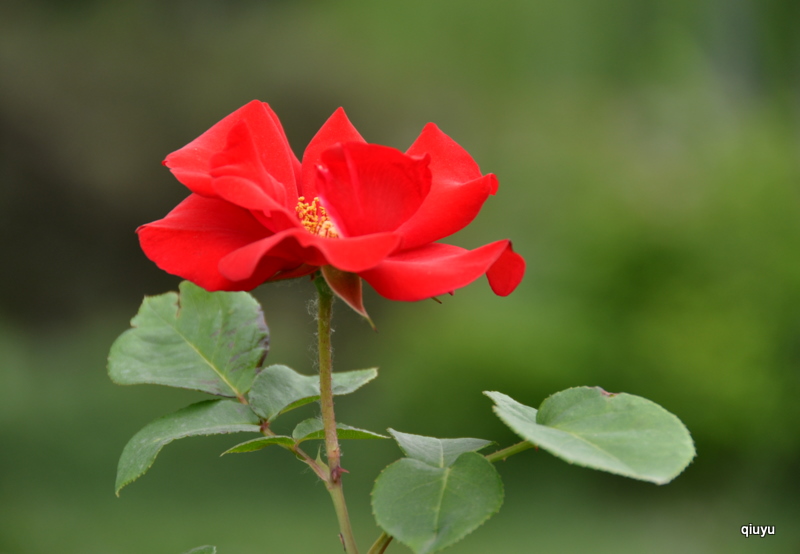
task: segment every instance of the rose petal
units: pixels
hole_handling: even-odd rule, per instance
[[[397,229],[397,233],[403,236],[402,249],[412,249],[436,241],[451,235],[465,227],[476,217],[488,196],[497,188],[496,177],[491,174],[462,184],[440,179],[437,184],[432,186],[429,193],[416,213]]]
[[[266,103],[254,100],[224,118],[199,137],[182,148],[172,153],[165,160],[163,164],[169,167],[177,179],[195,193],[212,197],[216,195],[211,184],[210,166],[212,157],[225,148],[230,130],[239,123],[245,123],[252,133],[257,144],[262,165],[276,180],[295,190],[295,166],[299,163],[290,148],[284,132],[275,114]]]
[[[406,221],[417,211],[430,190],[430,173],[427,167],[428,159],[410,157],[393,148],[374,144],[347,143],[332,147],[322,153],[318,184],[318,192],[323,204],[341,236],[351,237],[395,230]]]
[[[277,115],[269,108],[268,104],[264,103],[268,108],[268,112],[273,121],[274,124],[278,129],[282,136],[285,143],[289,148],[291,161],[292,171],[294,175],[295,191],[295,195],[297,194],[297,190],[301,179],[301,164],[297,157],[291,149],[289,142],[282,125]]]
[[[245,122],[241,121],[231,128],[224,149],[211,157],[210,164],[210,175],[215,182],[219,177],[234,177],[247,179],[262,189],[265,194],[281,206],[293,209],[297,201],[297,193],[291,161],[285,157],[282,164],[276,164],[278,168],[270,168],[264,164],[264,149],[275,146],[260,144],[264,141],[258,137]],[[211,182],[214,189],[220,189],[219,183]],[[273,155],[270,162],[275,162],[280,156]],[[274,169],[278,169],[279,175],[275,175]]]
[[[493,278],[505,294],[510,293],[522,277],[518,267],[505,253],[511,249],[509,240],[501,240],[470,251],[456,246],[438,243],[434,243],[409,251],[405,251],[392,256],[375,268],[359,273],[379,294],[391,300],[412,301],[420,300],[448,293],[465,286],[487,272],[499,260],[503,260]],[[504,269],[513,269],[513,274],[504,278],[499,273]]]
[[[214,188],[220,198],[250,211],[252,216],[256,218],[263,226],[273,232],[279,232],[292,227],[303,228],[296,214],[277,204],[274,200],[264,193],[262,189],[248,179],[234,176],[224,176],[213,180]]]
[[[524,275],[526,267],[526,263],[522,256],[513,251],[510,240],[508,246],[499,257],[486,272],[487,278],[494,293],[500,296],[507,296],[514,291],[521,281]]]
[[[257,222],[248,211],[224,201],[193,194],[183,201],[163,219],[141,226],[137,231],[141,246],[147,256],[165,271],[189,280],[210,291],[219,290],[251,290],[279,271],[286,271],[298,265],[283,259],[266,259],[250,273],[247,279],[236,282],[221,275],[218,268],[220,259],[250,243],[260,240],[272,233]]]
[[[302,178],[299,193],[305,197],[307,202],[311,202],[314,197],[318,196],[316,187],[317,169],[322,152],[337,144],[349,142],[365,142],[361,136],[346,116],[344,109],[340,107],[329,118],[311,140],[305,150],[302,161]]]
[[[482,174],[479,167],[470,154],[451,138],[443,132],[434,123],[428,123],[423,129],[419,136],[406,152],[408,155],[417,156],[429,154],[431,158],[430,167],[434,189],[441,183],[457,184],[464,183],[480,178]],[[496,185],[490,194],[496,194]]]
[[[245,246],[225,256],[220,262],[220,271],[229,279],[235,281],[249,279],[258,266],[259,261],[266,256],[282,258],[314,266],[331,265],[343,271],[359,272],[377,265],[395,250],[400,241],[400,237],[391,233],[382,233],[361,237],[338,239],[323,238],[312,234],[303,229],[289,229]]]
[[[225,149],[212,157],[210,173],[212,177],[212,187],[217,196],[251,211],[256,210],[263,213],[265,217],[261,218],[256,214],[260,221],[275,233],[289,227],[300,226],[295,210],[297,202],[296,189],[292,185],[288,187],[274,178],[261,164],[255,139],[246,124],[240,122],[231,128]]]

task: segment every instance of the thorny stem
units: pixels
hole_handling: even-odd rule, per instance
[[[320,386],[320,401],[325,437],[326,454],[329,471],[325,483],[332,499],[339,523],[340,535],[346,554],[359,554],[353,533],[345,501],[341,476],[343,471],[340,464],[340,451],[336,429],[332,384],[332,361],[331,328],[333,293],[321,275],[314,280],[318,293],[318,339]]]
[[[487,455],[484,457],[490,462],[495,463],[499,461],[503,461],[507,458],[518,453],[531,448],[535,448],[533,444],[527,441],[523,441],[521,442],[500,450]]]
[[[393,538],[384,531],[378,538],[369,550],[368,554],[383,554]]]

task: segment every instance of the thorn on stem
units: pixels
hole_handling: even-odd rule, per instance
[[[349,473],[349,471],[345,469],[340,466],[336,466],[338,467],[333,468],[331,472],[331,478],[333,482],[337,482],[341,480],[341,475],[344,473]]]

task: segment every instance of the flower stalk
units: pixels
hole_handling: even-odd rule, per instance
[[[318,294],[318,344],[320,387],[320,401],[325,437],[326,454],[329,471],[325,484],[331,496],[338,519],[341,538],[346,554],[359,554],[353,533],[344,496],[341,475],[343,471],[340,464],[340,450],[336,428],[332,383],[332,357],[331,334],[332,308],[334,297],[333,293],[322,275],[318,275],[315,281]]]

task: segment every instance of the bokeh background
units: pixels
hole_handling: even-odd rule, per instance
[[[161,273],[139,250],[133,229],[165,214],[188,193],[159,162],[226,114],[257,97],[276,109],[297,154],[336,107],[342,106],[367,140],[406,149],[427,121],[433,121],[470,151],[484,171],[497,174],[502,186],[472,226],[453,239],[466,248],[508,237],[529,263],[525,281],[508,299],[495,297],[483,279],[438,303],[393,304],[369,292],[365,301],[380,331],[376,334],[340,305],[336,318],[337,369],[381,366],[380,379],[336,404],[340,418],[351,425],[447,437],[474,436],[509,444],[515,439],[493,415],[482,390],[500,390],[534,407],[554,391],[581,384],[649,397],[680,417],[693,433],[699,457],[673,484],[660,487],[576,468],[531,450],[500,465],[507,496],[503,510],[450,553],[556,552],[715,553],[800,551],[800,142],[800,4],[795,0],[543,0],[359,2],[14,0],[0,3],[0,393],[0,552],[5,553],[178,553],[202,544],[217,544],[222,554],[338,551],[334,519],[324,487],[282,450],[218,458],[238,437],[195,438],[168,445],[149,474],[114,497],[115,463],[127,439],[147,422],[199,398],[193,393],[162,388],[114,386],[104,373],[108,346],[126,328],[143,296],[175,289],[179,279]],[[306,280],[258,289],[272,332],[271,361],[313,371],[313,323],[306,308],[314,290]],[[345,444],[346,485],[357,532],[365,546],[376,534],[367,493],[380,469],[401,455],[393,443]],[[738,530],[747,524],[776,526],[776,536],[745,539]],[[388,552],[409,552],[395,543]]]

